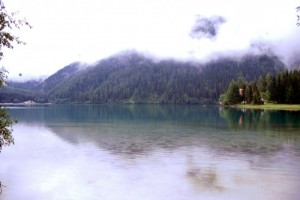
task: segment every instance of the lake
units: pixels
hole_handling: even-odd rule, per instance
[[[17,118],[20,122],[14,126],[15,145],[4,147],[0,155],[0,181],[5,185],[0,200],[85,200],[93,199],[114,200],[153,200],[234,199],[295,200],[300,198],[300,112],[224,109],[217,107],[173,105],[45,105],[43,106],[12,106],[8,108],[13,118]]]

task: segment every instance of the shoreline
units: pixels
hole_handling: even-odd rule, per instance
[[[0,103],[0,106],[21,106],[19,105],[26,106],[41,105],[52,105],[52,103],[26,103],[22,102],[24,103]]]
[[[259,105],[241,104],[235,104],[237,105],[228,106],[232,108],[249,109],[253,109],[270,110],[277,110],[294,111],[300,111],[300,104],[267,104]]]

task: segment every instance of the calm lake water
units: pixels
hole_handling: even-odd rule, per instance
[[[218,107],[190,106],[126,105],[51,105],[45,106],[10,107],[8,112],[20,121],[14,128],[15,145],[4,148],[0,155],[0,180],[5,186],[0,199],[7,200],[100,200],[156,200],[233,199],[296,200],[300,198],[300,112],[280,111],[265,111],[222,109]]]

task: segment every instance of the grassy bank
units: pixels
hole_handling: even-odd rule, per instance
[[[269,104],[260,105],[256,105],[242,104],[234,105],[233,107],[248,109],[260,109],[277,110],[285,110],[296,111],[300,111],[300,104],[275,104],[267,103]]]

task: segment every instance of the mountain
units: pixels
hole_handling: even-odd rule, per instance
[[[65,67],[49,77],[45,80],[41,80],[37,81],[33,80],[24,82],[10,82],[4,87],[0,89],[0,102],[18,103],[30,100],[43,103],[48,102],[47,95],[55,85],[59,85],[70,76],[80,70],[80,68],[84,67],[84,64],[76,62]]]
[[[204,64],[193,62],[181,62],[174,60],[154,60],[137,53],[123,53],[104,59],[93,65],[86,65],[78,63],[74,63],[60,70],[38,85],[31,97],[32,100],[44,102],[63,103],[167,103],[188,104],[211,103],[217,102],[220,94],[224,93],[228,85],[232,79],[236,80],[241,77],[248,81],[257,80],[259,76],[264,76],[268,73],[274,74],[285,69],[284,65],[276,56],[260,55],[248,55],[238,59],[234,58],[223,58]],[[7,88],[0,89],[0,101],[8,101],[8,98],[3,98],[5,89],[7,94]],[[10,94],[12,94],[20,88],[9,87]]]
[[[48,92],[54,88],[55,88],[55,86],[59,85],[81,69],[85,67],[86,64],[84,64],[79,62],[75,62],[65,67],[58,71],[54,74],[47,78],[44,82],[42,88],[43,90]]]
[[[43,81],[39,81],[31,80],[33,81],[21,82],[8,82],[4,87],[0,88],[0,103],[18,103],[33,99],[38,102],[45,102],[44,95],[42,95],[40,91],[41,85]]]

